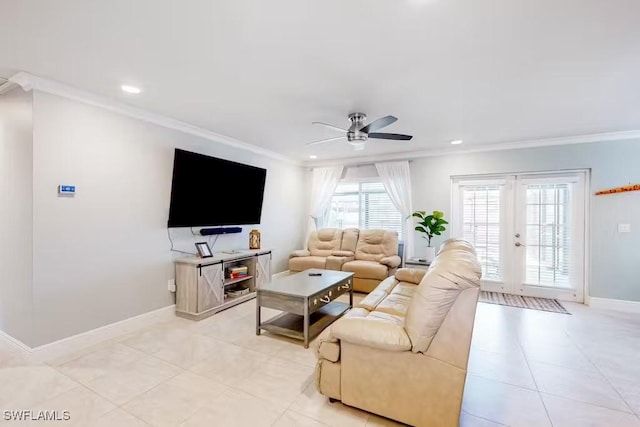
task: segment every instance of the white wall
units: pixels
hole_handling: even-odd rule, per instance
[[[0,96],[0,330],[24,342],[30,341],[32,328],[32,210],[32,96],[20,90],[15,90]]]
[[[412,160],[411,165],[414,209],[427,211],[440,210],[450,215],[450,178],[457,175],[551,171],[567,169],[591,169],[591,186],[592,192],[617,186],[640,183],[640,141],[621,141],[571,145],[433,157]],[[591,276],[590,295],[596,297],[640,301],[640,277],[637,272],[640,264],[640,191],[613,195],[591,196]],[[631,224],[632,233],[624,234],[617,233],[618,223]],[[422,239],[416,239],[416,255],[423,253]],[[448,230],[442,237],[433,241],[438,245],[450,235]]]
[[[263,247],[273,248],[274,272],[285,270],[289,251],[302,247],[306,202],[304,169],[246,151],[163,128],[49,94],[34,92],[34,129],[33,184],[34,218],[33,276],[35,335],[30,344],[39,345],[173,304],[173,295],[167,291],[167,280],[174,276],[173,258],[177,256],[169,251],[167,226],[174,148],[179,148],[266,168],[267,180],[261,226]],[[252,226],[245,226],[242,235],[221,236],[213,250],[248,247],[248,233]],[[184,229],[174,232],[177,250],[195,251],[191,230]],[[77,195],[73,198],[58,197],[56,190],[58,184],[77,185]],[[210,197],[215,197],[215,187],[226,183],[212,183]]]

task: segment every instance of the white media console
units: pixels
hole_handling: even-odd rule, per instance
[[[249,300],[255,298],[257,289],[271,281],[271,251],[264,249],[240,251],[235,253],[216,253],[213,257],[205,258],[190,257],[177,259],[175,263],[176,273],[176,315],[195,320],[205,318],[225,309]],[[231,268],[247,266],[247,277],[229,278],[227,273]],[[244,294],[237,296],[231,294],[237,295],[244,292]]]

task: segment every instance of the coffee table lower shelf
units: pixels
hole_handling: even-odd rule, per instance
[[[304,341],[304,316],[291,313],[283,313],[260,324],[259,329],[273,333]],[[333,301],[315,312],[309,315],[309,342],[323,331],[327,327],[339,318],[349,310],[350,306],[349,304],[337,301]]]

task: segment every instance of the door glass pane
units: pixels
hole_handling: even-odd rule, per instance
[[[526,186],[526,198],[527,202],[526,211],[526,255],[525,280],[526,284],[551,287],[570,287],[570,272],[571,268],[570,225],[571,221],[569,208],[571,185],[564,183],[559,184],[532,184]]]
[[[477,256],[483,271],[483,279],[502,281],[502,277],[500,240],[501,236],[500,228],[501,212],[501,187],[497,185],[466,185],[461,187],[463,206],[463,210],[461,214],[462,222],[463,238],[473,244],[477,252]]]

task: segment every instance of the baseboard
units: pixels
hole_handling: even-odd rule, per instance
[[[611,299],[604,298],[590,297],[588,301],[588,305],[594,308],[620,311],[634,313],[640,313],[640,301],[634,301]]]
[[[0,341],[4,341],[12,347],[19,352],[24,353],[30,353],[32,349],[28,346],[22,342],[1,330],[0,331]]]
[[[275,278],[280,278],[288,276],[290,273],[289,269],[284,271],[280,272],[272,275],[272,279]]]
[[[170,320],[175,317],[175,305],[171,305],[166,307],[136,316],[91,330],[40,346],[32,348],[1,331],[0,336],[35,360],[44,362],[52,360],[83,349],[87,348],[128,333],[134,332],[148,326],[161,322]]]

